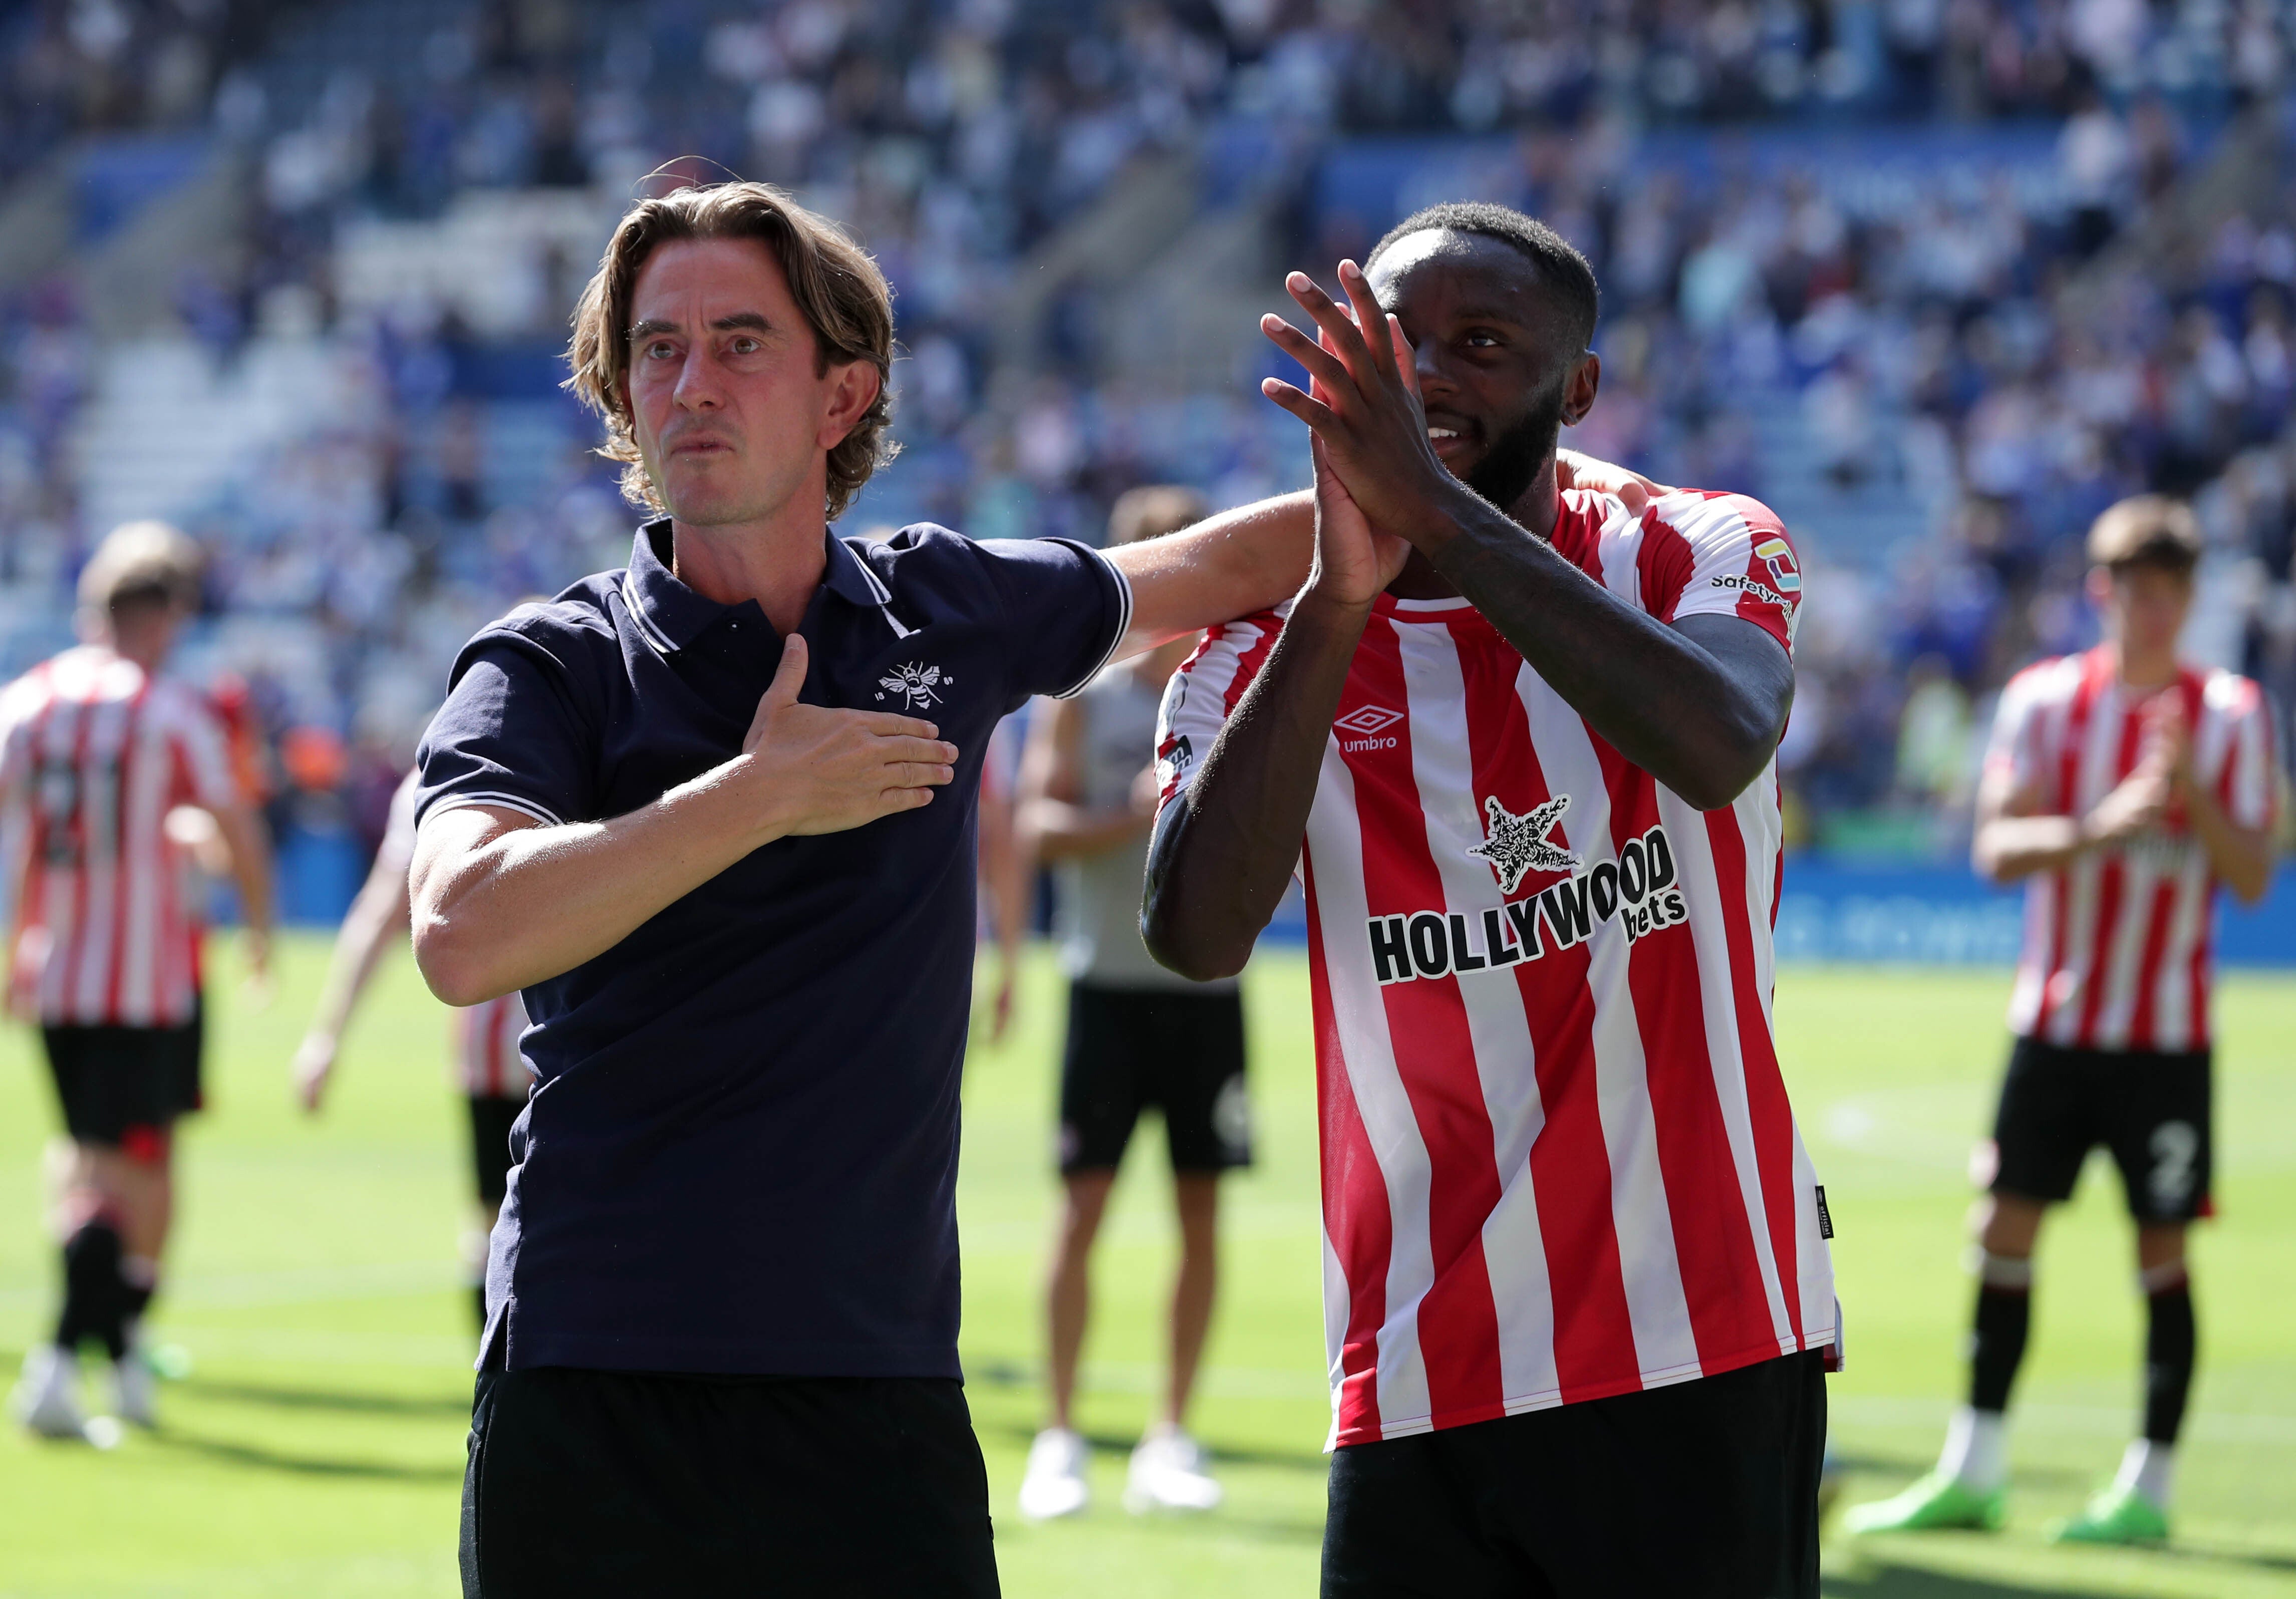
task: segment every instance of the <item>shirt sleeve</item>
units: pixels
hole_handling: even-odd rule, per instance
[[[1210,628],[1195,652],[1169,681],[1160,709],[1156,753],[1160,809],[1187,790],[1228,718],[1267,660],[1288,613],[1287,606]]]
[[[416,822],[441,809],[474,805],[498,807],[518,812],[547,825],[596,819],[596,739],[573,691],[564,663],[548,649],[521,634],[497,629],[482,633],[465,647],[454,670],[447,697],[422,738],[417,758],[420,779],[413,809]]]
[[[1037,693],[1064,699],[1081,690],[1108,661],[1129,626],[1132,606],[1131,588],[1121,572],[1102,554],[1087,546],[1063,538],[981,541],[978,545],[1003,611],[1013,655],[1014,705]]]
[[[1796,550],[1782,522],[1767,506],[1743,495],[1677,493],[1660,496],[1644,512],[1637,561],[1644,608],[1666,622],[1700,614],[1733,615],[1761,627],[1792,653],[1801,606],[1802,583]]]
[[[1984,768],[1988,780],[2005,780],[2012,791],[2038,791],[2044,773],[2040,742],[2041,669],[2036,668],[2019,674],[2002,690],[1986,748]]]
[[[2276,754],[2270,718],[2261,689],[2246,678],[2233,678],[2237,700],[2231,711],[2228,746],[2218,781],[2218,798],[2232,823],[2244,829],[2268,829],[2276,820],[2277,786],[2274,780]]]
[[[219,718],[205,700],[188,691],[181,696],[181,712],[174,718],[173,739],[187,783],[189,802],[213,812],[238,806],[247,800],[234,775],[229,750],[228,738]]]
[[[23,797],[30,770],[33,716],[38,699],[29,676],[17,680],[0,693],[0,806],[15,803]]]

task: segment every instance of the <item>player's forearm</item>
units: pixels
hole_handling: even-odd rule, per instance
[[[2099,840],[2085,818],[2064,816],[2000,816],[1980,824],[1972,839],[1972,866],[1981,875],[1997,883],[2010,883],[2039,872],[2057,869],[2094,848]]]
[[[274,881],[272,855],[265,828],[251,808],[239,807],[217,815],[217,824],[229,850],[232,873],[240,898],[242,914],[248,928],[259,934],[268,934],[274,920]]]
[[[1029,803],[1021,828],[1037,860],[1053,861],[1100,853],[1144,831],[1150,819],[1131,809],[1095,809],[1046,797]]]
[[[754,851],[792,830],[781,808],[762,800],[755,757],[742,756],[668,791],[648,806],[607,822],[505,828],[466,844],[451,837],[434,846],[431,838],[472,825],[453,810],[427,820],[418,841],[413,908],[414,944],[419,967],[434,995],[447,1004],[467,1007],[557,976],[611,949],[649,919]]]
[[[1151,848],[1141,931],[1149,949],[1161,964],[1196,981],[1231,976],[1241,970],[1281,900],[1300,848],[1333,718],[1367,612],[1320,603],[1310,594],[1294,609],[1263,670],[1246,693],[1187,790],[1163,808]]]
[[[1305,490],[1226,511],[1175,535],[1121,546],[1107,553],[1132,586],[1134,606],[1131,624],[1116,653],[1119,659],[1144,652],[1178,636],[1275,606],[1298,592],[1308,571],[1313,551],[1313,496]]]
[[[331,955],[329,968],[308,1031],[332,1045],[340,1037],[393,933],[403,932],[408,924],[408,898],[405,873],[386,871],[369,877],[346,914]]]
[[[1427,527],[1409,530],[1414,543],[1521,654],[1528,664],[1622,755],[1701,810],[1726,806],[1766,767],[1778,743],[1791,695],[1791,668],[1778,652],[1784,683],[1753,682],[1685,629],[1710,620],[1693,617],[1682,627],[1669,626],[1613,594],[1553,547],[1463,486],[1453,486]]]
[[[2199,783],[2186,783],[2184,792],[2186,812],[2194,834],[2207,854],[2212,873],[2243,903],[2255,904],[2261,899],[2269,883],[2272,856],[2270,837],[2265,830],[2243,828],[2234,822],[2210,791]]]
[[[1008,964],[1017,956],[1024,928],[1022,905],[1031,852],[1021,828],[1009,817],[1003,824],[989,826],[988,807],[984,804],[980,839],[980,876],[988,898],[992,939]]]

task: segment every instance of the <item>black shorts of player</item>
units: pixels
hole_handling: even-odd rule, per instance
[[[1245,1052],[1241,997],[1234,990],[1207,993],[1104,987],[1080,980],[1071,984],[1060,1099],[1059,1166],[1063,1175],[1119,1167],[1142,1110],[1155,1105],[1163,1114],[1172,1168],[1181,1173],[1211,1173],[1250,1165],[1251,1159],[1250,1115],[1244,1083]]]
[[[482,1205],[498,1207],[506,1194],[508,1174],[512,1164],[508,1143],[512,1124],[528,1103],[526,1096],[468,1095],[476,1188]]]
[[[1341,1447],[1332,1457],[1322,1569],[1323,1599],[1814,1599],[1819,1593],[1818,1488],[1826,1427],[1822,1350],[1771,1359],[1712,1377],[1414,1436]]]
[[[953,1379],[696,1376],[545,1368],[482,1372],[478,1379],[463,1493],[460,1554],[464,1599],[627,1599],[640,1595],[813,1596],[987,1599],[998,1594],[985,1470],[960,1382]]]
[[[68,1134],[79,1144],[117,1147],[165,1134],[178,1118],[199,1109],[204,1101],[201,1081],[202,1017],[196,1009],[191,1021],[174,1028],[58,1025],[43,1028],[43,1037]]]
[[[2026,1037],[2013,1047],[1995,1122],[1993,1191],[2054,1201],[2070,1198],[2089,1151],[2100,1143],[2109,1149],[2122,1177],[2130,1214],[2140,1223],[2183,1224],[2210,1212],[2212,1168],[2211,1054],[2067,1049]]]

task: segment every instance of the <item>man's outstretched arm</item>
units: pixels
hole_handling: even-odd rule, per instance
[[[1406,538],[1518,649],[1530,667],[1620,753],[1700,809],[1726,806],[1768,765],[1792,702],[1793,672],[1786,650],[1758,625],[1730,615],[1690,616],[1669,625],[1617,597],[1554,548],[1456,479],[1432,452],[1400,327],[1380,311],[1361,271],[1343,262],[1341,275],[1356,311],[1341,309],[1302,275],[1293,275],[1291,291],[1320,327],[1320,344],[1270,318],[1268,336],[1306,366],[1316,382],[1313,396],[1270,379],[1266,392],[1314,430],[1332,467],[1376,527]],[[1365,338],[1357,332],[1357,317],[1390,336]]]
[[[1111,659],[1122,659],[1145,652],[1174,638],[1274,606],[1298,592],[1309,569],[1314,538],[1311,494],[1303,490],[1222,512],[1177,533],[1121,545],[1104,554],[1124,573],[1134,596],[1131,622]]]
[[[1409,550],[1402,540],[1374,535],[1326,467],[1316,448],[1315,567],[1260,674],[1250,685],[1191,782],[1160,809],[1151,847],[1142,920],[1143,939],[1159,963],[1196,981],[1230,976],[1241,970],[1279,902],[1300,849],[1332,719],[1374,599],[1395,576]]]

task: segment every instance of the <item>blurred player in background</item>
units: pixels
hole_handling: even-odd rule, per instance
[[[1016,790],[1019,746],[1026,721],[1023,716],[1001,719],[992,734],[981,769],[978,824],[978,890],[981,904],[981,931],[996,949],[996,968],[988,987],[985,1035],[991,1044],[1004,1038],[1015,1016],[1020,962],[1029,918],[1034,874],[1032,862],[1020,839]]]
[[[201,562],[197,545],[174,528],[147,521],[122,526],[102,543],[79,578],[82,644],[35,668],[0,693],[0,797],[15,850],[9,863],[12,1009],[40,1025],[70,1141],[50,1152],[53,1221],[62,1246],[63,1302],[52,1341],[29,1351],[12,1408],[28,1428],[45,1436],[110,1441],[117,1428],[89,1422],[79,1398],[78,1353],[84,1342],[100,1343],[111,1362],[116,1416],[146,1426],[155,1423],[151,1372],[137,1353],[141,1321],[157,1288],[172,1214],[172,1132],[178,1117],[201,1106],[202,911],[188,844],[198,830],[169,822],[182,807],[206,812],[226,848],[245,919],[245,958],[258,980],[267,972],[271,900],[270,854],[263,828],[233,775],[224,726],[197,690],[159,675],[182,624],[198,608]]]
[[[1502,207],[1442,205],[1408,217],[1340,277],[1350,310],[1296,273],[1290,285],[1322,341],[1270,316],[1263,329],[1308,369],[1311,393],[1270,378],[1265,392],[1314,430],[1316,551],[1314,572],[1293,603],[1216,629],[1167,693],[1159,747],[1166,788],[1152,850],[1145,930],[1159,959],[1198,978],[1239,971],[1296,871],[1308,895],[1322,1151],[1333,1444],[1322,1591],[1334,1596],[1699,1595],[1703,1599],[1816,1599],[1825,1369],[1839,1339],[1823,1200],[1793,1124],[1771,1032],[1770,930],[1781,841],[1774,756],[1792,699],[1799,567],[1775,516],[1751,499],[1623,481],[1610,494],[1561,480],[1555,443],[1595,402],[1597,285],[1586,259],[1547,226]]]
[[[2103,618],[2104,641],[2085,654],[2043,662],[2018,675],[2002,694],[1978,801],[1974,865],[1995,882],[2027,881],[2025,937],[2009,1017],[2015,1037],[1990,1143],[1980,1152],[1991,1194],[1977,1212],[1979,1259],[1969,1404],[1955,1414],[1937,1469],[1894,1498],[1853,1510],[1849,1525],[1860,1532],[2000,1525],[2007,1476],[2005,1409],[2028,1335],[2035,1242],[2048,1205],[2069,1199],[2090,1149],[2103,1144],[2120,1168],[2136,1232],[2137,1280],[2148,1313],[2143,1435],[2129,1445],[2114,1481],[2052,1536],[2078,1542],[2135,1542],[2166,1538],[2174,1452],[2194,1370],[2196,1334],[2185,1243],[2188,1223],[2209,1213],[2212,1158],[2210,999],[2215,892],[2219,883],[2254,904],[2267,887],[2277,783],[2270,718],[2259,685],[2233,673],[2181,663],[2176,647],[2192,603],[2202,537],[2188,507],[2148,495],[2112,505],[2090,531],[2088,594]]]
[[[1104,670],[1076,698],[1041,704],[1030,730],[1021,788],[1021,830],[1038,859],[1058,864],[1057,931],[1070,989],[1060,1095],[1058,1159],[1066,1194],[1047,1292],[1051,1420],[1032,1446],[1019,1501],[1022,1515],[1038,1520],[1075,1513],[1087,1504],[1086,1446],[1071,1423],[1078,1357],[1089,1315],[1089,1259],[1118,1168],[1141,1110],[1157,1106],[1164,1118],[1182,1241],[1170,1309],[1169,1374],[1161,1414],[1132,1456],[1126,1501],[1132,1509],[1210,1510],[1222,1496],[1184,1421],[1216,1293],[1218,1178],[1251,1159],[1241,998],[1234,979],[1196,984],[1166,971],[1148,954],[1139,933],[1140,890],[1155,806],[1155,723],[1166,681],[1195,645],[1192,635]],[[1111,512],[1110,547],[1178,531],[1206,514],[1201,497],[1183,488],[1137,488],[1120,496]]]
[[[320,1109],[337,1060],[341,1035],[386,947],[404,947],[410,927],[409,868],[414,842],[414,806],[419,774],[410,771],[393,794],[386,830],[369,874],[341,923],[316,1010],[291,1067],[303,1108],[315,1113]],[[513,992],[456,1013],[455,1059],[458,1085],[467,1103],[479,1211],[463,1249],[478,1326],[485,1324],[484,1280],[487,1243],[507,1187],[510,1128],[527,1101],[529,1079],[518,1045],[528,1022],[521,995]]]

